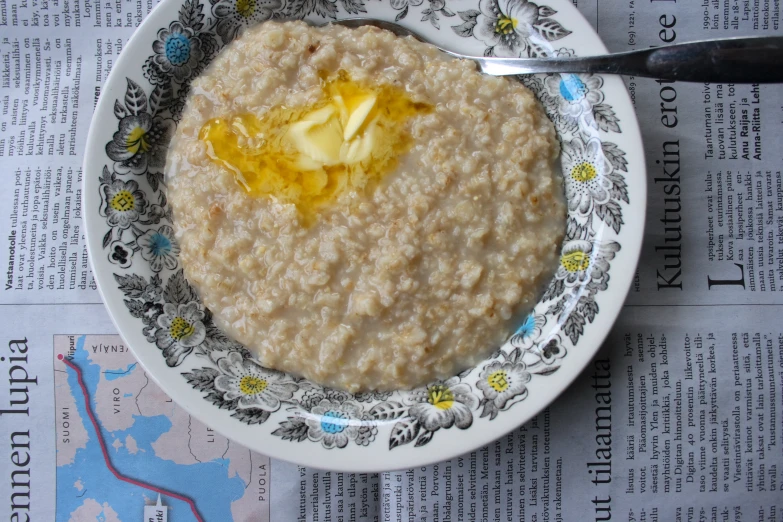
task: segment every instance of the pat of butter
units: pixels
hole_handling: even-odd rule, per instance
[[[353,139],[370,114],[376,103],[378,96],[371,94],[366,96],[351,110],[345,104],[342,96],[335,96],[329,105],[302,116],[301,120],[291,124],[286,137],[300,154],[307,157],[298,164],[312,168],[318,165],[325,167],[333,166],[341,163],[356,163],[367,159],[373,150],[375,125],[368,124],[365,132]]]

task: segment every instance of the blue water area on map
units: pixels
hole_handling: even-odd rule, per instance
[[[245,483],[239,476],[228,477],[228,459],[220,459],[189,465],[178,464],[157,457],[151,444],[173,426],[165,414],[151,417],[138,415],[129,429],[110,433],[102,430],[114,466],[120,474],[193,498],[202,517],[207,522],[232,520],[230,504],[244,495]],[[68,383],[74,396],[78,411],[88,435],[86,447],[77,451],[72,464],[57,467],[57,520],[68,521],[72,513],[88,498],[92,498],[102,506],[107,503],[123,521],[142,520],[145,501],[158,499],[156,492],[119,480],[107,468],[92,424],[89,419],[75,371],[68,367]],[[79,337],[72,361],[81,368],[94,411],[94,397],[102,369],[89,361],[84,347],[85,337]],[[196,520],[186,502],[162,495],[163,504],[169,506],[169,522],[182,522]],[[110,445],[115,438],[124,440],[128,434],[134,438],[139,451],[131,455],[124,446],[116,450]],[[73,485],[80,480],[83,488],[80,492]],[[102,512],[97,521],[106,520]]]
[[[108,381],[110,381],[127,376],[137,365],[137,363],[130,363],[126,369],[122,369],[104,370],[104,378]]]

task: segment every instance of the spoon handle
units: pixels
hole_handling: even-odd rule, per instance
[[[620,53],[586,57],[521,59],[517,58],[477,58],[482,72],[493,75],[513,75],[537,73],[602,73],[655,78],[674,81],[724,83],[783,83],[783,37],[749,37],[698,41]]]

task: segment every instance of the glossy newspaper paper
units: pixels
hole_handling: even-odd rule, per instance
[[[686,84],[625,77],[640,122],[647,161],[649,194],[646,236],[640,265],[622,315],[599,354],[567,392],[531,422],[482,449],[434,466],[381,474],[343,474],[295,466],[246,450],[194,419],[171,401],[144,372],[117,334],[102,305],[88,264],[81,207],[81,162],[89,121],[102,85],[132,32],[154,5],[148,0],[0,0],[0,167],[0,233],[4,271],[0,363],[0,459],[4,476],[0,490],[0,517],[10,520],[152,520],[450,521],[471,520],[783,521],[783,293],[783,87],[770,85]],[[660,0],[607,2],[573,0],[612,52],[705,38],[746,35],[782,35],[780,0]],[[525,0],[509,0],[498,8],[514,9]],[[427,7],[410,1],[411,16]]]

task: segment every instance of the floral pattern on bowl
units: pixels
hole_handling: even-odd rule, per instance
[[[375,446],[382,440],[387,452],[408,444],[415,448],[429,444],[439,431],[468,431],[480,418],[492,423],[541,389],[542,382],[557,374],[600,312],[599,295],[609,288],[613,260],[621,248],[620,239],[630,199],[626,177],[629,163],[626,152],[609,138],[621,134],[620,120],[606,100],[603,77],[587,74],[556,74],[519,77],[538,96],[557,129],[562,146],[562,168],[569,213],[559,267],[539,303],[508,342],[483,363],[456,376],[411,391],[353,394],[328,388],[260,366],[248,350],[222,333],[187,281],[178,262],[179,247],[174,236],[163,176],[166,148],[182,112],[192,81],[243,27],[268,20],[310,17],[320,21],[377,10],[363,0],[208,0],[167,0],[167,5],[178,3],[176,19],[169,20],[146,45],[149,53],[137,73],[125,77],[125,94],[112,101],[116,132],[104,146],[104,163],[96,179],[100,204],[90,210],[89,235],[103,237],[90,251],[102,291],[111,281],[147,344],[213,408],[230,412],[233,422],[255,425],[267,435],[284,441],[317,444],[326,449]],[[418,31],[446,31],[489,56],[572,56],[575,50],[553,44],[568,44],[570,32],[552,7],[521,0],[426,0],[389,0],[382,17],[402,20]],[[417,12],[421,22],[403,20]],[[87,180],[87,190],[95,190],[96,183]],[[101,277],[101,272],[111,272],[111,279]],[[131,345],[136,352],[150,349]],[[86,163],[88,177],[95,170]]]

